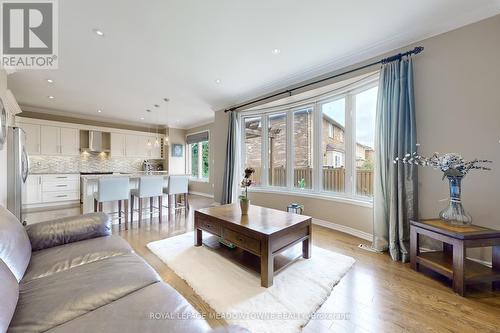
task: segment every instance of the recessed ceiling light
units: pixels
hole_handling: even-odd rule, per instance
[[[48,97],[48,99],[54,99],[55,97],[51,95],[50,95],[46,97]]]
[[[169,102],[171,100],[169,98],[165,98],[163,99],[165,102]]]
[[[272,50],[272,53],[276,55],[281,53],[281,50],[276,48]]]
[[[220,84],[221,82],[221,80],[220,79],[216,79],[215,82],[216,84]]]
[[[100,109],[98,109],[97,112],[100,113],[103,111]]]
[[[54,80],[50,79],[45,80],[49,83],[52,83],[50,84],[54,83]]]
[[[144,120],[144,117],[140,117],[140,120]]]
[[[146,109],[146,112],[150,113],[152,111],[150,109]]]
[[[104,36],[104,32],[98,29],[93,29],[93,32],[99,36],[102,36],[100,37]]]
[[[158,104],[154,104],[154,107],[158,108],[160,106]]]

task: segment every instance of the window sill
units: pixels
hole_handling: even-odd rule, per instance
[[[309,190],[301,190],[295,189],[291,190],[287,189],[281,189],[266,187],[252,187],[248,188],[248,192],[263,193],[269,193],[303,197],[306,198],[320,199],[359,206],[369,208],[373,208],[373,198],[366,198],[359,196],[352,197],[344,195],[332,194],[325,192],[313,192]]]
[[[207,178],[189,178],[189,181],[192,182],[207,183],[209,183],[209,179]]]

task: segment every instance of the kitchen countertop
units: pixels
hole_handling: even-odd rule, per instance
[[[94,180],[98,179],[102,177],[121,177],[138,178],[142,176],[150,176],[148,175],[155,176],[169,176],[168,171],[154,171],[150,172],[138,171],[140,172],[128,173],[116,173],[112,174],[90,175],[81,175],[82,180]]]
[[[129,172],[111,171],[103,171],[106,172],[112,172],[112,174],[106,173],[100,174],[102,175],[81,175],[84,176],[111,176],[115,175],[118,176],[128,175],[151,174],[149,173],[158,174],[165,174],[169,172],[167,171],[154,171],[150,172],[142,171]],[[32,175],[44,175],[65,174],[76,174],[80,176],[81,172],[65,172],[43,171],[39,171],[31,172],[30,170],[29,174]]]
[[[27,174],[32,175],[46,175],[63,174],[81,174],[78,172],[43,172],[39,171],[41,172],[30,172]]]

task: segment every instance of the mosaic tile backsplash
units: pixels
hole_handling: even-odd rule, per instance
[[[30,166],[30,173],[64,173],[73,172],[77,173],[82,172],[120,172],[127,173],[141,171],[144,159],[119,157],[111,157],[104,153],[98,154],[93,154],[83,153],[79,156],[70,157],[68,156],[29,156]]]

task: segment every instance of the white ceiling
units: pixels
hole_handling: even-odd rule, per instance
[[[139,125],[157,124],[180,128],[186,128],[211,121],[215,111],[289,85],[360,61],[439,33],[447,31],[500,13],[500,0],[424,0],[412,1],[390,0],[310,0],[252,0],[176,0],[65,0],[59,2],[59,69],[19,72],[10,75],[8,83],[20,104],[63,111],[69,115],[77,114],[116,121],[135,122]],[[92,31],[97,27],[106,35],[100,38]],[[46,83],[47,78],[54,79],[54,84]],[[280,54],[272,54],[275,48],[280,50]],[[164,97],[170,98],[170,103],[163,102]],[[145,109],[153,109],[153,113],[146,113]],[[52,100],[48,99],[49,94],[56,97]]]

